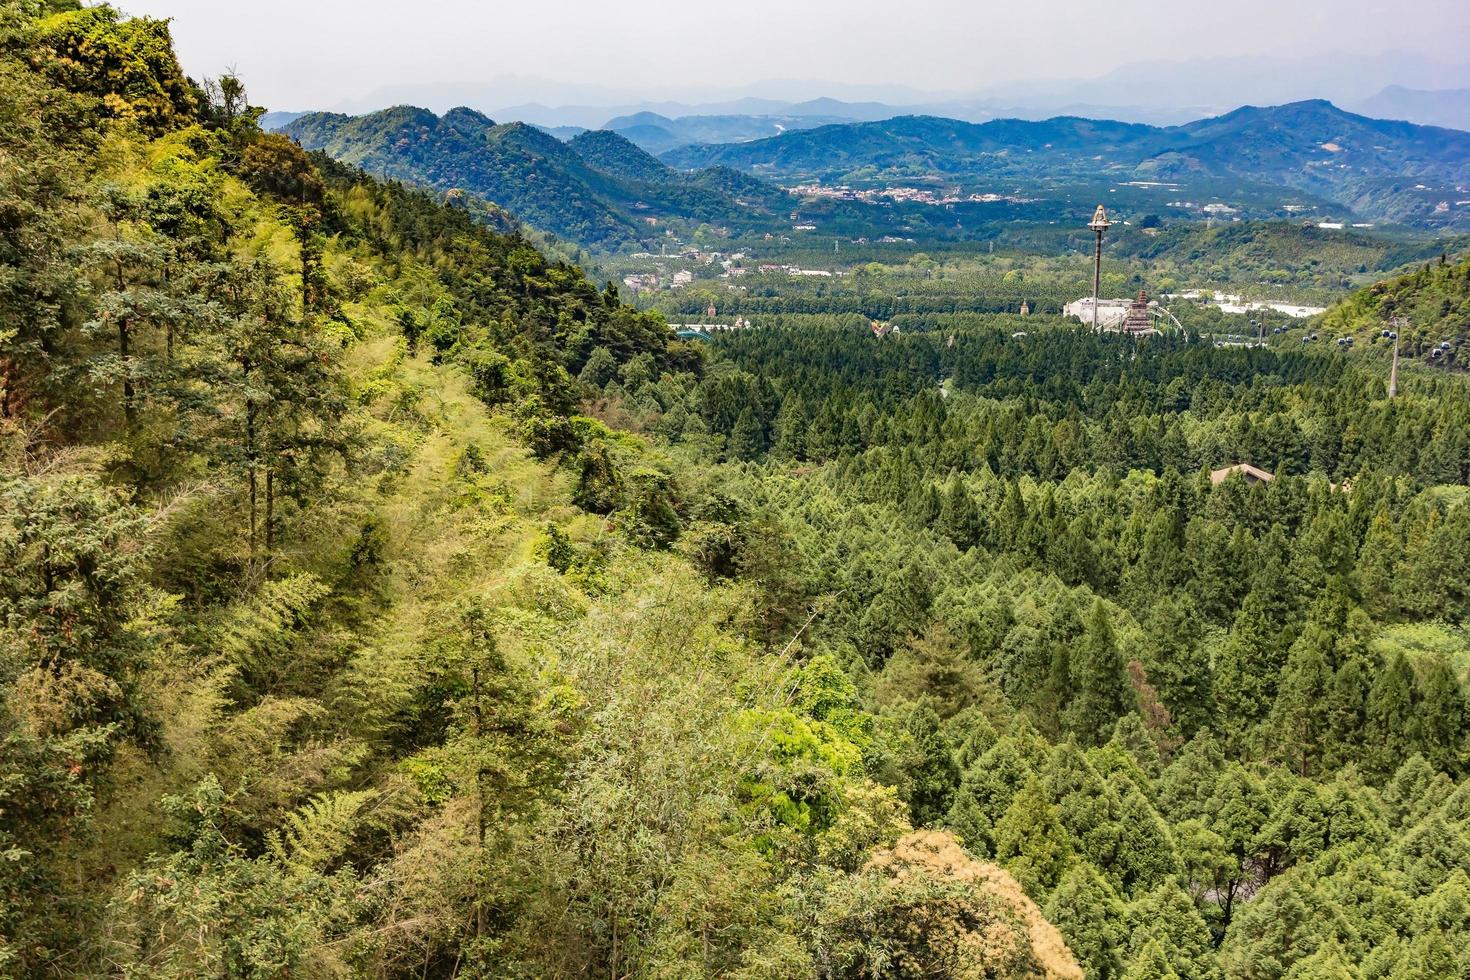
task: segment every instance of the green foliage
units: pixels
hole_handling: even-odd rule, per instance
[[[138,126],[154,136],[192,122],[198,108],[197,95],[177,64],[167,21],[148,18],[125,18],[107,5],[58,12],[33,23],[29,40],[32,67],[60,88],[95,98],[102,116]]]
[[[1374,363],[1306,350],[1224,348],[1174,335],[1129,344],[1033,316],[1023,337],[935,253],[904,262],[902,275],[944,284],[903,307],[904,331],[881,338],[845,315],[893,300],[751,277],[750,302],[810,307],[812,317],[725,334],[696,351],[462,194],[437,200],[262,136],[238,78],[184,85],[159,23],[61,4],[0,10],[0,620],[0,973],[175,976],[1080,976],[1178,977],[1456,976],[1470,942],[1470,793],[1463,629],[1470,586],[1467,403],[1458,377],[1416,376],[1388,403]],[[662,187],[682,207],[743,186],[730,176],[673,177],[619,143],[598,136],[555,150]],[[541,144],[459,112],[433,123],[443,140],[499,139],[507,155]],[[1212,481],[1206,470],[1245,458],[1275,470],[1272,482]],[[1031,270],[994,267],[1001,285],[1037,286]]]

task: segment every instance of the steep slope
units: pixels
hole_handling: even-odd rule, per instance
[[[375,174],[449,190],[458,188],[479,194],[532,225],[579,242],[602,243],[636,237],[637,231],[631,218],[611,198],[607,180],[585,165],[580,156],[554,137],[525,123],[497,124],[476,111],[460,108],[439,117],[425,109],[398,107],[364,116],[355,117],[331,113],[313,113],[291,123],[282,130],[308,150],[317,150]]]
[[[1454,263],[1442,255],[1438,261],[1430,262],[1411,272],[1379,282],[1358,291],[1335,305],[1322,315],[1321,328],[1334,334],[1353,334],[1370,341],[1377,339],[1393,317],[1402,317],[1407,324],[1400,332],[1401,351],[1412,356],[1429,358],[1433,349],[1447,342],[1450,346],[1432,360],[1439,364],[1464,366],[1466,362],[1463,346],[1470,340],[1470,256]]]

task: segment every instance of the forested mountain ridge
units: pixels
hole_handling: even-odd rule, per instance
[[[776,188],[748,179],[739,199],[715,182],[674,172],[619,135],[600,131],[582,134],[568,144],[523,123],[496,124],[478,112],[460,107],[438,117],[424,109],[398,107],[358,117],[327,113],[308,113],[281,130],[308,150],[318,150],[374,173],[444,190],[459,189],[482,196],[534,226],[578,243],[607,246],[660,236],[643,219],[750,223],[785,195]]]
[[[622,136],[607,130],[589,130],[568,141],[568,145],[593,167],[612,176],[653,183],[665,182],[676,179],[675,171]]]
[[[1356,116],[1320,100],[1263,108],[1246,106],[1225,115],[1170,128],[1063,117],[1042,121],[1002,120],[976,124],[916,115],[878,122],[832,125],[739,144],[680,148],[661,157],[675,167],[700,167],[718,163],[767,176],[840,180],[860,171],[867,178],[900,178],[926,175],[1019,178],[1053,172],[1130,177],[1145,180],[1196,179],[1204,175],[1308,192],[1339,204],[1364,217],[1434,226],[1466,227],[1470,214],[1455,203],[1455,186],[1470,179],[1470,133]]]

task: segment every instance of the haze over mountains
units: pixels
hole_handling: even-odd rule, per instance
[[[1204,58],[1139,60],[1095,78],[1027,78],[970,91],[927,91],[903,85],[774,79],[723,90],[680,85],[676,98],[659,92],[565,83],[543,78],[507,74],[482,81],[391,84],[331,106],[294,106],[361,114],[406,103],[441,113],[458,106],[473,107],[496,119],[553,127],[603,128],[613,118],[649,111],[666,117],[751,115],[781,117],[829,116],[854,121],[873,121],[899,115],[935,115],[975,122],[998,118],[1041,118],[1066,114],[1169,126],[1222,113],[1242,104],[1272,105],[1320,97],[1366,114],[1434,125],[1463,126],[1470,104],[1462,90],[1470,87],[1470,64],[1452,64],[1399,51],[1366,56],[1325,53],[1288,57],[1245,54]]]

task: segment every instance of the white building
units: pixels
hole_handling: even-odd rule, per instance
[[[1133,301],[1128,299],[1100,299],[1098,303],[1097,324],[1100,329],[1118,329],[1126,318]],[[1063,309],[1063,315],[1078,318],[1084,325],[1093,326],[1093,301],[1091,297],[1085,297],[1066,304]]]

